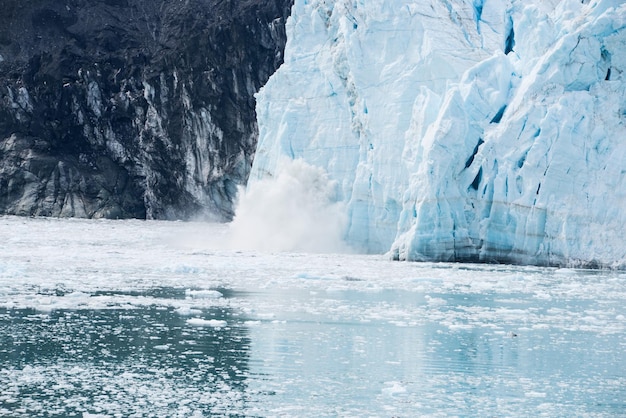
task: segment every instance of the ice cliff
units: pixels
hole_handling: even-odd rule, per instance
[[[36,1],[4,0],[0,6],[0,214],[87,217],[189,218],[203,212],[223,221],[231,218],[237,186],[247,181],[258,135],[253,96],[282,62],[285,39],[284,27],[292,0],[40,0]]]
[[[277,175],[286,156],[324,169],[336,183],[337,200],[344,203],[348,221],[344,231],[348,242],[361,251],[388,252],[398,260],[421,260],[504,262],[543,265],[593,266],[625,266],[626,255],[626,4],[616,0],[335,0],[296,0],[287,24],[285,62],[256,97],[260,136],[249,185]]]

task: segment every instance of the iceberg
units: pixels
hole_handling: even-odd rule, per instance
[[[325,171],[336,187],[336,198],[346,212],[345,240],[359,251],[388,254],[398,260],[505,262],[536,265],[626,267],[626,25],[626,4],[615,0],[530,0],[423,0],[296,0],[287,24],[287,41],[284,63],[257,94],[257,115],[260,134],[248,186],[276,177],[287,160],[301,160]]]

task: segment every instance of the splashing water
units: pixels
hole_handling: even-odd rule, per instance
[[[241,190],[235,218],[231,225],[230,245],[234,248],[273,251],[322,252],[345,252],[350,250],[343,240],[347,219],[341,203],[336,200],[336,182],[332,181],[323,169],[308,164],[301,160],[290,160],[284,159],[276,176],[251,183],[246,190]]]

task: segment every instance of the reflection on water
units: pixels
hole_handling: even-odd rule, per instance
[[[257,405],[249,403],[250,413],[263,415],[312,416],[447,416],[461,414],[465,416],[610,416],[626,414],[626,336],[621,332],[611,332],[610,325],[602,330],[581,326],[566,320],[571,312],[592,313],[597,306],[593,301],[524,301],[519,294],[462,294],[454,292],[427,295],[417,292],[384,290],[379,292],[314,292],[285,291],[259,296],[278,301],[290,300],[292,305],[302,307],[296,312],[289,310],[276,316],[281,319],[251,327],[250,377],[247,391],[256,394]],[[603,307],[618,326],[624,307],[617,301],[611,303],[604,301]]]
[[[230,309],[218,308],[205,310],[199,318],[206,320],[196,325],[169,307],[149,306],[133,309],[87,310],[60,310],[44,313],[28,309],[0,310],[0,385],[3,389],[0,398],[0,416],[81,416],[85,413],[124,416],[185,416],[227,413],[235,416],[243,407],[250,344],[247,329],[239,323],[242,319]],[[158,288],[145,293],[154,297],[176,298],[185,297],[185,289],[168,289]],[[107,296],[116,296],[114,292],[107,292]]]
[[[121,309],[61,309],[45,312],[28,309],[0,309],[0,416],[183,416],[451,416],[618,416],[626,413],[626,338],[623,327],[625,306],[620,298],[597,300],[581,297],[539,298],[520,293],[474,292],[456,286],[435,292],[383,289],[368,292],[317,285],[263,289],[246,292],[218,289],[227,302],[184,314],[171,306],[193,295],[211,295],[212,290],[191,291],[183,288],[153,288],[128,292],[96,291],[91,296],[114,300],[129,296],[154,298],[154,303]],[[57,298],[73,297],[71,292],[56,291]]]

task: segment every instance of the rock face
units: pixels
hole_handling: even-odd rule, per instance
[[[247,181],[258,136],[254,95],[282,62],[286,39],[284,27],[293,0],[32,0],[4,0],[0,17],[0,214],[124,218],[128,217],[168,219],[207,215],[220,220],[231,219],[236,186]]]

